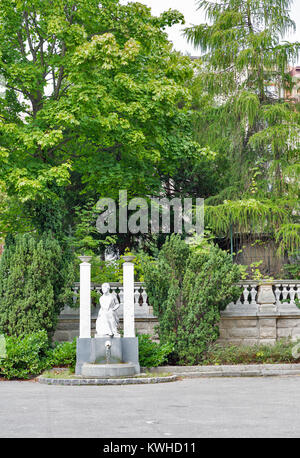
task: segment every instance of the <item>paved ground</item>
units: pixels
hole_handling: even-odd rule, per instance
[[[177,382],[153,385],[109,386],[51,386],[30,382],[0,382],[0,437],[69,437],[138,438],[174,438],[229,437],[300,437],[300,376],[288,377],[183,379]]]

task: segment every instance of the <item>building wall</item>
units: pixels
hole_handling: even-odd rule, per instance
[[[293,81],[295,84],[291,92],[286,91],[285,96],[285,98],[291,100],[295,102],[300,102],[300,66],[295,66],[297,67],[291,67],[290,70],[290,74],[292,77]]]
[[[283,265],[289,261],[282,256],[280,258],[276,253],[278,246],[275,242],[270,240],[266,240],[256,244],[250,241],[243,241],[239,242],[239,246],[237,247],[237,251],[242,250],[236,256],[235,261],[239,264],[250,266],[250,264],[261,262],[259,269],[263,276],[264,275],[272,276],[278,278],[283,269]],[[250,267],[246,270],[250,273],[251,271]]]

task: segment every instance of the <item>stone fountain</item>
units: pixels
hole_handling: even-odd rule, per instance
[[[100,299],[100,309],[96,324],[96,334],[93,339],[91,336],[91,266],[89,262],[91,257],[85,256],[81,256],[80,273],[80,334],[77,340],[76,367],[76,375],[80,375],[84,377],[99,378],[124,377],[132,376],[140,373],[140,368],[138,354],[138,340],[135,335],[134,312],[134,263],[133,265],[134,256],[124,256],[123,271],[124,303],[124,315],[123,319],[124,337],[120,337],[117,326],[118,324],[118,317],[116,311],[120,305],[116,296],[110,292],[110,286],[107,282],[102,285],[102,290],[103,294]]]

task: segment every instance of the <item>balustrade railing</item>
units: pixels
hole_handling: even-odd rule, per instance
[[[258,296],[259,288],[267,284],[272,286],[271,291],[273,291],[274,298],[273,302],[276,307],[278,312],[298,311],[300,313],[300,292],[300,281],[294,280],[274,280],[270,281],[264,281],[260,283],[255,281],[243,281],[236,284],[241,287],[241,295],[237,301],[229,304],[226,309],[226,312],[233,312],[246,311],[255,313],[258,309],[260,302],[258,302]],[[135,316],[153,316],[153,310],[148,301],[148,297],[145,284],[141,282],[135,282],[134,287]],[[112,293],[116,295],[120,303],[118,311],[119,317],[123,316],[123,287],[121,283],[111,282],[110,283]],[[73,288],[74,294],[73,300],[75,305],[79,298],[79,283],[75,283]],[[101,294],[101,284],[91,283],[91,290]],[[94,314],[99,309],[99,305],[94,308]],[[68,308],[70,314],[71,309]]]
[[[148,303],[148,297],[145,284],[141,282],[135,282],[134,286],[135,316],[139,316],[152,315],[152,307]],[[123,284],[116,282],[109,282],[112,294],[116,295],[120,305],[118,309],[118,315],[123,317],[123,295],[124,297],[123,288]],[[74,294],[73,298],[74,306],[78,300],[79,294],[80,284],[75,282],[73,289]],[[93,283],[91,285],[91,291],[94,291],[101,294],[101,284]],[[98,301],[97,302],[96,310],[98,307]]]
[[[256,310],[261,303],[258,299],[258,295],[259,289],[269,284],[273,293],[273,303],[278,312],[292,310],[300,312],[298,305],[300,305],[300,281],[294,280],[265,280],[261,282],[249,281],[239,282],[238,285],[242,288],[242,293],[238,300],[229,304],[226,309],[226,311],[237,311],[242,309],[252,311]]]

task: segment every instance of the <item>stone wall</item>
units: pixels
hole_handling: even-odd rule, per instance
[[[250,283],[250,296],[248,296],[247,284],[245,281],[243,299],[228,305],[225,311],[221,312],[220,333],[219,343],[224,344],[248,345],[261,344],[273,344],[277,341],[283,338],[290,338],[294,340],[300,339],[300,310],[297,306],[296,299],[299,295],[299,284],[294,281],[266,281],[256,286]]]
[[[74,338],[79,336],[79,314],[73,311],[72,313],[63,313],[60,315],[57,328],[53,338],[54,341],[72,341]],[[153,316],[148,316],[142,317],[135,317],[135,321],[136,331],[141,334],[148,334],[154,336],[154,339],[158,339],[154,329],[158,322],[157,318]],[[96,315],[93,313],[91,321],[91,333],[94,337],[95,331]],[[124,320],[120,319],[120,328],[123,329],[123,321]]]
[[[217,342],[223,345],[231,344],[240,345],[268,344],[273,344],[278,340],[285,338],[290,338],[294,340],[300,339],[300,315],[280,316],[231,316],[228,314],[222,317],[219,325],[220,331],[220,337]],[[54,337],[54,341],[70,341],[79,336],[79,320],[78,315],[61,315],[58,324]],[[156,341],[157,335],[154,328],[159,324],[157,318],[153,316],[149,317],[139,317],[135,319],[137,333],[153,335]],[[95,327],[96,317],[92,317],[92,337],[95,333]],[[122,320],[119,321],[122,329]]]
[[[285,338],[290,338],[294,340],[300,339],[300,315],[280,316],[271,315],[269,316],[231,316],[227,315],[222,317],[220,324],[220,337],[218,342],[224,345],[228,344],[243,345],[266,344],[273,344],[278,340]]]

